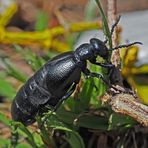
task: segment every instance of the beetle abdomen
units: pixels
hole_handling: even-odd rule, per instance
[[[34,75],[27,81],[25,85],[21,87],[16,96],[12,104],[11,110],[12,118],[13,119],[16,121],[19,121],[26,125],[30,124],[28,123],[32,123],[36,120],[34,118],[40,108],[40,106],[46,104],[49,99],[51,98],[51,94],[41,85],[37,84],[35,75]],[[39,76],[40,69],[36,74],[36,75],[38,74]],[[41,82],[40,80],[41,84],[43,84],[42,81]]]
[[[13,100],[11,107],[11,114],[12,118],[14,121],[18,121],[24,124],[25,125],[29,125],[33,123],[34,121],[35,123],[35,114],[31,114],[24,113],[17,103],[16,100]],[[35,113],[35,109],[34,112]]]

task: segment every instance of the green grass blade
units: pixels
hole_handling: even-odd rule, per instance
[[[93,90],[94,82],[93,78],[89,78],[84,84],[83,83],[82,90],[78,96],[78,98],[74,99],[71,98],[66,101],[66,102],[71,109],[72,112],[79,113],[83,112],[83,111],[87,109],[85,108],[88,108],[92,95],[94,91]]]
[[[39,148],[46,148],[48,147],[44,145],[42,138],[40,133],[35,133],[37,132],[33,133],[33,135],[35,142]]]
[[[71,145],[72,148],[85,148],[84,145],[84,143],[81,137],[78,133],[78,132],[75,131],[69,128],[64,124],[56,118],[50,118],[51,121],[50,124],[48,125],[49,127],[54,129],[55,130],[61,130],[67,133],[66,135],[67,135],[65,138],[67,142]],[[52,122],[54,123],[51,124],[51,122]]]
[[[44,12],[43,11],[39,11],[38,13],[36,22],[35,27],[36,32],[37,31],[41,31],[45,30],[48,26],[48,15]]]
[[[12,84],[7,81],[0,76],[0,95],[5,97],[11,100],[13,99],[16,94],[16,91],[12,85]]]
[[[66,124],[60,120],[56,114],[54,112],[50,111],[46,113],[43,118],[39,118],[38,116],[38,123],[41,124],[42,124],[45,118],[48,120],[46,120],[47,128],[45,129],[43,124],[41,130],[42,133],[44,129],[45,136],[43,133],[43,137],[44,141],[48,140],[49,142],[49,137],[51,137],[53,130],[58,130],[63,131],[67,134],[66,135],[68,134],[68,136],[66,136],[65,140],[70,144],[72,148],[76,147],[79,148],[84,148],[84,143],[80,135],[75,131],[70,128],[72,126],[67,127],[67,124]],[[46,138],[47,136],[48,138],[48,139]],[[47,135],[48,132],[48,137]]]
[[[14,65],[11,63],[9,59],[3,58],[2,60],[6,68],[6,71],[7,75],[11,76],[18,80],[22,82],[25,82],[27,80],[27,76],[22,72]]]
[[[63,109],[59,110],[58,110],[57,114],[60,120],[61,120],[65,123],[71,125],[75,124],[74,123],[74,120],[77,119],[76,126],[80,127],[84,127],[87,128],[92,129],[107,130],[108,126],[108,120],[104,117],[97,116],[89,114],[82,113],[81,115],[79,114],[78,114],[71,112],[66,111]]]
[[[112,43],[110,30],[108,24],[107,19],[101,5],[100,0],[95,0],[99,8],[100,14],[102,18],[103,28],[104,33],[106,36],[109,42],[110,49],[111,47],[112,49]]]
[[[97,7],[95,1],[89,0],[88,0],[85,10],[85,20],[88,21],[92,21],[94,18],[96,13],[97,12],[93,10],[96,10]]]
[[[110,115],[109,122],[109,126],[108,130],[116,130],[120,128],[126,128],[133,127],[133,125],[135,125],[137,123],[134,119],[129,116],[121,115],[117,113],[113,113]]]
[[[47,146],[55,147],[55,145],[54,141],[52,137],[52,130],[48,129],[50,130],[47,129],[43,123],[46,119],[51,117],[53,112],[52,111],[48,111],[43,117],[43,119],[41,116],[37,116],[36,118],[38,125],[38,126],[40,129],[41,133],[40,134],[42,138],[42,139]],[[49,126],[52,125],[52,119],[51,121],[49,120],[46,120],[50,122],[48,122]]]
[[[10,126],[10,124],[11,120],[4,115],[4,114],[0,112],[0,122],[4,123],[6,126]]]
[[[43,66],[44,63],[45,65],[45,60],[41,57],[40,57],[34,53],[31,49],[27,48],[23,49],[22,47],[18,45],[14,45],[15,49],[24,59],[32,69],[33,71],[37,71],[41,66]]]
[[[27,137],[27,139],[30,145],[34,148],[38,148],[37,144],[35,142],[33,135],[27,128],[28,127],[25,127],[22,123],[18,122],[12,122],[12,126],[15,126],[19,128]]]
[[[80,135],[76,132],[72,130],[69,131],[65,133],[67,133],[67,136],[65,137],[66,141],[70,144],[71,148],[85,148],[85,146],[83,140]]]
[[[18,148],[32,148],[29,144],[25,143],[26,144],[20,143],[15,147]]]
[[[10,144],[10,139],[7,139],[0,136],[0,147],[3,148],[8,148]]]

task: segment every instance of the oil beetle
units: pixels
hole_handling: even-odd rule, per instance
[[[25,84],[21,87],[12,103],[11,110],[12,119],[16,121],[20,121],[26,126],[31,124],[35,121],[35,117],[38,112],[48,104],[56,110],[60,104],[72,94],[80,80],[81,74],[82,73],[87,76],[100,78],[107,84],[109,84],[105,78],[101,74],[90,71],[87,67],[87,61],[89,61],[93,64],[107,68],[112,69],[113,65],[109,63],[98,63],[96,60],[97,56],[99,56],[107,60],[108,60],[109,56],[109,50],[113,50],[119,48],[126,47],[130,46],[134,44],[141,44],[140,42],[136,42],[126,45],[121,45],[112,49],[108,49],[106,45],[105,46],[106,41],[104,42],[96,38],[90,39],[90,43],[86,43],[81,45],[74,51],[67,52],[59,55],[55,57],[50,60],[33,75]]]

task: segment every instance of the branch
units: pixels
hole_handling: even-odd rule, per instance
[[[114,86],[114,87],[109,89],[107,93],[102,97],[102,101],[104,102],[108,102],[111,106],[113,111],[130,116],[136,120],[138,122],[144,126],[148,126],[148,106],[145,105],[139,102],[137,97],[135,94],[131,94],[134,92],[125,93],[126,90],[123,87],[119,86]],[[135,99],[136,97],[137,99]]]
[[[116,22],[117,16],[116,17],[117,11],[117,0],[108,0],[107,3],[108,8],[107,12],[109,25],[111,28],[112,24],[114,24]],[[121,63],[119,50],[117,49],[118,50],[114,50],[112,53],[111,62],[112,60],[112,62],[115,66],[120,68]],[[113,47],[116,47],[117,45],[117,27],[115,27],[115,29],[113,33],[112,39]]]
[[[110,105],[111,105],[113,110],[116,112],[128,115],[132,117],[137,121],[143,125],[146,126],[148,126],[148,106],[145,105],[140,103],[141,102],[136,101],[134,97],[132,96],[134,95],[126,94],[118,94],[116,95],[111,98]]]

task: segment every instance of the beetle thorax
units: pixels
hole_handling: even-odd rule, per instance
[[[83,44],[77,48],[74,53],[75,53],[76,56],[82,61],[90,60],[95,58],[95,56],[93,52],[93,46],[90,44]]]

